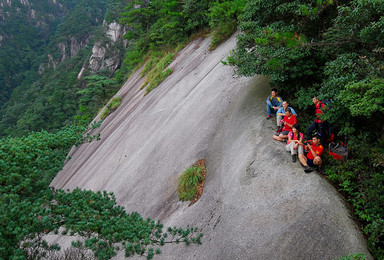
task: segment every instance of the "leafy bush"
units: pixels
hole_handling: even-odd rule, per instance
[[[110,259],[121,249],[125,250],[126,257],[137,255],[146,255],[148,259],[162,252],[157,247],[162,246],[166,243],[177,243],[182,242],[188,245],[192,243],[200,244],[202,235],[197,229],[188,226],[184,229],[173,227],[163,231],[163,225],[150,219],[144,219],[137,213],[128,214],[123,207],[117,205],[115,196],[111,193],[90,191],[77,189],[70,191],[52,189],[48,187],[57,172],[61,169],[69,148],[74,144],[82,142],[84,128],[71,126],[64,129],[55,134],[44,132],[33,133],[25,137],[0,139],[0,184],[0,259],[37,259],[44,257],[52,256],[52,252],[60,250],[59,245],[51,245],[42,239],[43,235],[56,234],[83,238],[82,240],[72,242],[72,246],[81,250],[80,252],[92,251],[95,257],[99,259]]]
[[[357,254],[353,254],[337,259],[340,260],[366,260],[366,255],[362,253],[355,253]]]
[[[146,89],[145,95],[149,94],[153,89],[154,89],[163,81],[173,72],[172,69],[169,68],[165,70],[158,73],[156,77],[151,81],[149,85]]]
[[[171,52],[152,52],[149,59],[146,64],[142,72],[142,76],[146,75],[146,79],[145,83],[141,86],[141,90],[146,87],[146,94],[150,93],[154,89],[172,73],[172,69],[168,68],[167,70],[166,68],[173,60],[178,51],[180,51],[184,45],[180,44]]]
[[[0,258],[7,259],[20,255],[24,255],[25,251],[17,246],[23,240],[33,237],[37,233],[44,233],[45,227],[39,220],[41,214],[44,210],[46,192],[50,193],[48,186],[55,175],[61,168],[70,147],[75,144],[81,142],[84,128],[74,127],[68,127],[55,134],[51,134],[44,131],[31,134],[27,136],[19,138],[11,138],[11,137],[0,139],[0,170],[2,174],[0,178],[0,217],[1,221],[0,228]]]
[[[182,10],[183,15],[187,17],[186,28],[187,31],[198,31],[205,28],[208,24],[208,20],[209,20],[208,16],[206,15],[206,11],[208,10],[210,5],[212,5],[212,1],[208,0],[185,0],[183,6],[183,12]]]
[[[124,36],[131,41],[133,47],[128,50],[126,57],[123,63],[122,70],[128,73],[139,64],[141,64],[146,52],[151,51],[166,50],[186,41],[189,37],[210,27],[213,32],[213,36],[211,48],[213,49],[233,34],[236,29],[239,16],[247,1],[246,0],[204,1],[189,0],[183,1],[169,0],[165,1],[161,0],[151,1],[136,0],[131,2],[122,15],[124,17],[119,21],[133,29]],[[122,72],[117,76],[120,80]]]
[[[191,166],[179,177],[178,184],[178,191],[180,200],[185,201],[192,201],[196,196],[197,192],[197,188],[201,182],[204,178],[204,176],[202,175],[204,168],[203,166]]]
[[[333,160],[328,160],[327,165],[326,173],[331,181],[337,184],[345,195],[352,206],[355,214],[364,226],[363,230],[368,236],[368,247],[375,255],[380,257],[384,255],[384,246],[383,242],[384,234],[384,185],[384,165],[375,153],[369,154],[360,153],[360,151],[370,151],[367,144],[359,144],[355,145],[350,145],[350,149],[355,152],[355,155],[344,162],[337,162]],[[380,153],[384,151],[381,148]]]
[[[116,80],[104,76],[94,75],[83,78],[87,82],[86,87],[76,92],[80,95],[79,104],[80,102],[80,107],[75,119],[77,123],[81,123],[87,125],[97,113],[98,110],[107,102],[109,98],[115,94],[118,89]],[[111,108],[107,106],[107,111]],[[110,112],[108,112],[103,116],[105,116]]]
[[[209,19],[209,24],[213,32],[212,41],[210,47],[211,50],[215,49],[219,45],[226,40],[234,33],[237,28],[238,20],[239,16],[241,13],[247,2],[246,0],[238,0],[228,1],[221,1],[223,2],[216,1],[214,5],[211,6],[207,15]]]
[[[350,83],[346,85],[344,90],[340,91],[338,97],[343,103],[347,104],[350,114],[355,117],[358,116],[363,116],[368,117],[377,112],[384,112],[384,95],[379,94],[384,92],[384,79],[370,79],[354,83]]]
[[[121,97],[115,97],[108,103],[105,109],[102,114],[101,113],[100,119],[103,120],[110,114],[114,111],[120,106],[122,99]]]

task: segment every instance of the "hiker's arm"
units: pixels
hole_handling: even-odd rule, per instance
[[[272,102],[271,104],[270,99],[271,95],[270,94],[267,98],[266,103],[270,106],[272,107]]]
[[[312,148],[312,147],[311,145],[309,149],[312,154],[314,158],[318,156],[319,156]]]
[[[280,111],[280,108],[279,108],[276,114],[277,115],[281,116],[285,116],[285,113],[278,112]]]
[[[284,120],[284,125],[286,125],[291,128],[293,127],[293,124],[290,124],[285,121]]]
[[[278,105],[279,108],[282,107],[283,100],[280,96],[280,103]]]
[[[303,137],[301,137],[298,142],[299,145],[302,145],[303,143]]]

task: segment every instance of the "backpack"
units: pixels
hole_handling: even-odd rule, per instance
[[[335,144],[334,142],[329,143],[328,152],[334,159],[339,160],[343,160],[347,159],[348,155],[348,147],[347,145],[343,143],[339,143]]]

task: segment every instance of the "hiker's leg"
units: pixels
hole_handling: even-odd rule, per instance
[[[318,123],[319,131],[321,136],[320,140],[321,138],[321,143],[324,145],[325,144],[327,139],[328,139],[327,132],[324,130],[326,130],[325,128],[327,127],[327,123]]]
[[[288,139],[288,137],[289,131],[282,131],[279,135],[277,140],[275,137],[275,140],[283,141],[287,139]]]
[[[292,153],[291,154],[292,156],[293,154],[293,152],[292,152],[293,148],[292,148],[294,144],[292,141],[291,143],[290,143],[287,145],[285,145],[285,150]]]
[[[313,161],[314,165],[321,167],[322,165],[322,161],[320,156],[316,156]]]
[[[299,154],[298,159],[299,157],[299,160],[304,167],[307,166],[307,159],[305,155],[303,154]]]
[[[303,146],[302,145],[298,145],[298,146],[297,150],[299,155],[302,154],[304,154],[303,150]]]
[[[317,123],[313,122],[312,123],[309,127],[308,125],[307,132],[306,136],[307,140],[311,140],[312,138],[312,133],[316,128],[316,124]]]
[[[284,141],[283,137],[282,139],[281,137],[281,133],[279,136],[275,135],[273,135],[273,139],[277,140],[278,141]]]
[[[271,113],[271,104],[270,106],[267,102],[266,111],[267,115],[270,115]]]
[[[297,152],[294,148],[295,144],[296,143],[292,142],[289,144],[290,146],[291,155],[293,155],[297,153]]]
[[[297,150],[299,145],[296,143],[294,143],[294,145],[292,147],[293,154],[297,154]]]

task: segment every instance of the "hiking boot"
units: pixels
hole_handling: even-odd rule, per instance
[[[306,164],[304,171],[306,172],[304,173],[309,173],[313,171],[313,168],[312,168],[307,165]]]
[[[266,119],[270,119],[271,117],[272,116],[268,115],[267,114]]]
[[[297,159],[297,154],[293,154],[292,157],[292,162],[295,163]]]

